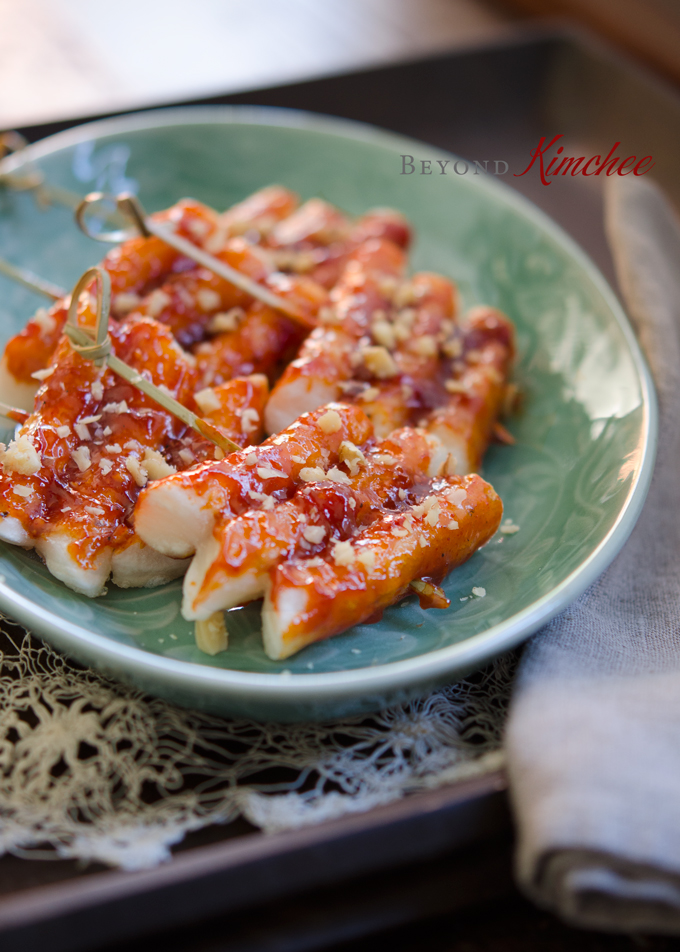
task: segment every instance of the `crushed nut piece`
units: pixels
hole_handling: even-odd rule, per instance
[[[366,464],[366,458],[362,451],[350,441],[343,441],[340,446],[339,451],[339,459],[346,464],[352,476],[356,476],[361,466]]]
[[[242,410],[239,415],[241,427],[241,431],[246,435],[252,432],[258,428],[260,420],[259,412],[253,407]]]
[[[304,482],[314,482],[321,481],[326,479],[326,474],[324,470],[319,467],[305,467],[300,470],[299,477]]]
[[[355,560],[355,553],[350,541],[339,541],[334,544],[331,554],[334,561],[337,566],[351,566]]]
[[[47,368],[38,370],[32,373],[31,377],[39,381],[43,381],[51,376],[56,368],[55,365]]]
[[[378,388],[374,387],[369,387],[363,391],[359,398],[363,402],[373,402],[379,396],[380,392]]]
[[[199,308],[204,312],[208,312],[217,310],[222,302],[220,296],[216,291],[209,288],[202,288],[197,291],[196,297]]]
[[[147,313],[153,317],[158,317],[164,309],[171,304],[171,297],[159,288],[151,293],[147,299],[146,307]]]
[[[322,526],[306,526],[302,533],[305,540],[313,544],[318,544],[322,542],[326,535],[326,529]]]
[[[318,418],[318,423],[323,432],[329,435],[339,431],[343,425],[339,414],[335,410],[331,409]]]
[[[119,317],[123,317],[137,308],[141,302],[140,296],[133,292],[120,292],[112,297],[112,310],[115,315]]]
[[[278,471],[268,466],[261,466],[256,469],[257,475],[262,479],[270,479],[279,478],[284,479],[286,478],[285,474]]]
[[[228,646],[228,633],[223,612],[216,612],[207,619],[195,621],[195,638],[198,649],[207,654],[213,656],[226,650]]]
[[[195,401],[202,413],[207,414],[217,411],[221,408],[221,403],[213,388],[208,387],[194,393],[194,397]]]
[[[397,365],[388,350],[383,346],[369,346],[363,348],[361,352],[364,364],[370,373],[379,379],[388,379],[396,375],[398,371]]]
[[[229,311],[216,313],[209,323],[207,329],[208,333],[225,333],[223,332],[233,333],[238,327],[245,317],[245,311],[240,307],[232,307]]]
[[[350,479],[347,474],[342,471],[337,467],[333,466],[327,472],[325,478],[337,483],[350,484]]]
[[[371,326],[371,334],[376,343],[383,346],[389,350],[393,350],[396,344],[396,338],[394,328],[387,320],[374,320]]]
[[[373,569],[375,562],[375,552],[369,549],[361,549],[358,553],[356,557],[359,562],[363,564],[365,568],[369,571]]]
[[[126,468],[133,478],[138,486],[143,487],[145,486],[148,480],[147,472],[142,466],[140,459],[135,455],[131,454],[125,458],[125,464]]]
[[[149,479],[154,480],[160,479],[176,473],[176,468],[168,463],[165,459],[159,452],[147,447],[144,451],[144,458],[141,464],[147,474]]]
[[[81,445],[70,453],[71,457],[76,464],[80,472],[85,472],[91,467],[91,459],[89,447]]]
[[[410,349],[419,356],[424,358],[437,356],[438,351],[438,346],[435,337],[431,335],[422,335],[411,342]]]

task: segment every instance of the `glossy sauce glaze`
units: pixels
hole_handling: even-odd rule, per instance
[[[264,594],[268,574],[278,563],[294,556],[320,553],[327,545],[329,539],[342,540],[348,538],[359,526],[367,524],[388,510],[396,510],[415,498],[416,484],[426,480],[432,454],[427,434],[405,427],[377,445],[373,439],[358,446],[348,441],[341,442],[337,463],[324,469],[302,471],[303,481],[292,499],[277,505],[272,497],[256,500],[263,508],[249,510],[234,519],[218,513],[211,538],[207,539],[185,578],[183,612],[186,618],[206,618],[215,611],[228,608]]]
[[[422,501],[416,506],[405,504],[401,511],[384,513],[343,543],[331,542],[318,558],[293,558],[279,564],[272,572],[263,608],[263,633],[265,649],[269,657],[282,660],[311,643],[331,636],[367,620],[405,595],[412,580],[422,578],[440,580],[451,570],[465,561],[496,532],[502,516],[502,503],[490,485],[477,475],[436,480],[425,486]]]
[[[56,539],[59,543],[61,556],[68,557],[76,574],[82,569],[82,587],[88,588],[88,571],[96,579],[114,550],[132,534],[131,515],[140,489],[150,478],[168,475],[177,467],[185,468],[214,453],[215,446],[187,431],[186,426],[137,389],[108,370],[103,371],[74,352],[65,338],[59,344],[52,367],[37,395],[34,412],[20,431],[19,438],[4,452],[0,491],[3,524],[21,532],[22,545],[35,545],[48,561]],[[182,404],[195,408],[196,372],[194,364],[177,346],[168,328],[148,318],[131,318],[110,327],[113,352],[134,369],[161,385]],[[253,409],[258,433],[267,390],[266,381],[233,381],[222,396],[216,392],[213,418],[240,441],[251,436],[242,429],[242,410]],[[81,310],[81,322],[86,323],[93,317],[87,306]]]
[[[122,293],[137,295],[149,292],[175,267],[186,268],[187,259],[180,256],[177,251],[156,237],[131,239],[111,250],[102,261],[102,266],[110,275],[114,310],[117,296]],[[8,342],[5,349],[4,362],[9,373],[18,381],[35,384],[31,374],[47,367],[61,336],[66,319],[69,299],[58,302],[46,312],[42,308],[36,317],[30,319],[24,328]],[[199,203],[184,199],[170,210],[151,216],[160,221],[170,221],[179,233],[191,240],[197,223],[209,230],[216,228],[215,213]]]
[[[372,437],[372,427],[360,408],[337,404],[302,416],[283,432],[270,437],[261,444],[227,456],[224,460],[206,463],[190,472],[176,474],[141,493],[135,516],[136,531],[145,542],[161,553],[175,557],[186,557],[211,536],[216,523],[239,515],[269,498],[275,503],[286,501],[304,481],[304,470],[327,468],[338,463],[341,444],[346,441],[360,446]],[[338,428],[327,433],[318,422],[330,409],[337,416]],[[168,521],[171,512],[174,519]]]

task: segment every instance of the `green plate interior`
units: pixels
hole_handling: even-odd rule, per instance
[[[528,635],[585,587],[617,553],[638,514],[652,468],[655,420],[653,394],[645,366],[621,309],[597,271],[554,224],[508,189],[481,175],[401,175],[401,152],[433,158],[436,150],[364,127],[292,113],[217,108],[211,112],[172,111],[94,124],[39,144],[40,164],[50,181],[83,194],[94,189],[135,189],[148,210],[160,209],[188,194],[222,210],[264,184],[277,181],[308,197],[319,195],[354,215],[379,204],[401,209],[416,226],[411,268],[439,271],[457,281],[466,307],[484,302],[503,309],[517,326],[519,350],[515,379],[524,394],[523,411],[508,422],[517,444],[491,447],[482,472],[502,496],[506,515],[521,527],[515,535],[497,536],[443,585],[453,604],[447,611],[422,611],[414,597],[387,611],[382,620],[310,647],[283,663],[268,661],[261,646],[258,604],[229,612],[230,651],[211,659],[194,648],[193,626],[180,617],[180,582],[153,590],[110,590],[97,601],[76,595],[54,580],[35,557],[7,545],[0,549],[0,601],[45,634],[70,631],[68,651],[127,676],[167,694],[156,674],[140,675],[150,655],[191,663],[174,668],[173,678],[186,681],[187,692],[168,691],[193,704],[192,673],[206,668],[257,673],[290,671],[307,677],[402,662],[468,642],[475,645],[474,655],[441,651],[438,678],[450,677]],[[106,250],[77,232],[69,212],[57,206],[40,212],[27,194],[0,194],[0,254],[68,287]],[[1,343],[21,328],[38,303],[35,296],[0,277]],[[419,682],[414,663],[398,666],[401,685]],[[90,631],[101,636],[85,650],[78,650]],[[470,596],[473,585],[486,589],[486,598]],[[299,678],[290,681],[293,700]],[[116,646],[144,650],[119,652]]]

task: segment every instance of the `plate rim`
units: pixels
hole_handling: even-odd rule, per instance
[[[456,644],[438,648],[410,658],[333,672],[271,673],[234,670],[165,657],[135,646],[123,644],[68,620],[63,620],[13,590],[4,579],[0,580],[0,607],[58,647],[80,660],[92,660],[125,678],[153,678],[167,689],[208,690],[212,698],[302,703],[347,700],[370,689],[383,694],[406,689],[416,690],[418,684],[443,681],[503,653],[529,637],[580,595],[610,564],[626,542],[642,510],[652,478],[657,447],[658,407],[652,375],[624,308],[595,263],[556,221],[506,184],[483,174],[471,187],[484,190],[549,234],[582,268],[611,311],[624,336],[639,381],[643,414],[641,425],[643,441],[639,466],[613,525],[588,557],[554,588],[521,611]],[[367,123],[302,110],[266,106],[214,105],[157,108],[94,121],[51,135],[0,161],[0,173],[14,171],[25,164],[91,139],[166,126],[218,124],[264,125],[315,131],[378,145],[407,147],[415,158],[426,149],[428,158],[460,158],[453,153]]]

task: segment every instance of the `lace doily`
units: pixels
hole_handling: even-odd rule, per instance
[[[401,798],[408,793],[497,768],[501,763],[500,739],[515,662],[507,657],[472,677],[425,697],[371,716],[351,718],[333,724],[267,725],[245,720],[225,720],[153,698],[73,664],[7,618],[0,617],[0,852],[93,860],[128,869],[147,868],[170,858],[170,847],[190,831],[215,823],[226,823],[240,815],[267,832],[290,829],[360,811]]]

